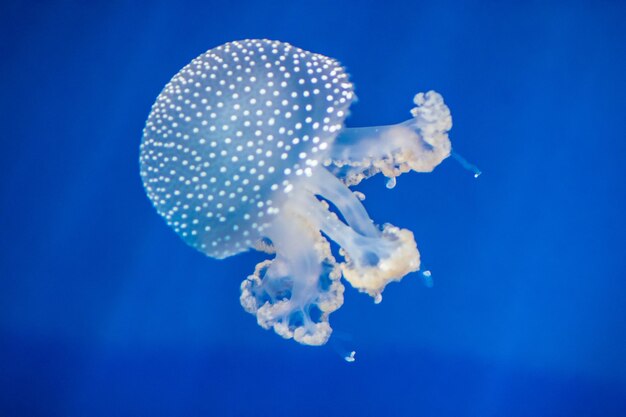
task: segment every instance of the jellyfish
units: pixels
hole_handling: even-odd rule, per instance
[[[259,263],[241,285],[240,303],[246,311],[256,316],[259,326],[305,345],[325,345],[332,332],[328,316],[344,303],[344,280],[379,303],[386,285],[420,269],[420,255],[412,232],[387,223],[378,226],[370,218],[362,202],[364,195],[349,188],[378,173],[387,177],[387,186],[392,189],[398,176],[409,171],[430,172],[452,153],[448,133],[451,127],[451,115],[440,94],[432,91],[415,95],[411,119],[389,126],[348,128],[343,125],[356,94],[346,72],[337,60],[277,41],[251,39],[226,43],[198,56],[173,77],[158,96],[147,119],[140,148],[140,173],[148,197],[169,226],[189,245],[212,258],[223,259],[253,248],[274,256]],[[332,249],[329,240],[336,242],[338,250]]]

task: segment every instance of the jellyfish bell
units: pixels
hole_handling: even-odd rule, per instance
[[[146,122],[140,150],[141,175],[147,194],[160,215],[185,242],[211,257],[222,259],[253,248],[276,254],[273,259],[261,262],[241,285],[240,301],[245,310],[255,315],[260,326],[304,344],[323,345],[330,336],[329,315],[344,303],[342,278],[380,303],[385,285],[419,269],[420,257],[411,231],[388,224],[378,227],[369,217],[361,201],[365,196],[353,193],[348,187],[380,172],[394,185],[397,176],[410,171],[429,172],[452,152],[447,133],[451,126],[450,113],[438,92],[416,94],[411,119],[396,125],[362,128],[344,128],[343,123],[355,94],[344,68],[336,60],[273,40],[244,40],[224,44],[197,57],[172,78],[159,95]],[[340,248],[337,260],[327,239],[333,240]]]
[[[261,237],[275,215],[280,211],[280,191],[293,188],[292,179],[310,171],[318,162],[323,151],[328,148],[340,128],[353,96],[352,88],[342,67],[334,60],[296,48],[284,43],[261,40],[249,40],[229,43],[213,49],[193,60],[168,83],[155,102],[145,127],[141,151],[142,176],[149,196],[158,211],[187,243],[212,257],[224,258],[249,249]]]

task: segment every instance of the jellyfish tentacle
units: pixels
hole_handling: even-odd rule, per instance
[[[453,151],[451,154],[454,159],[465,169],[471,172],[474,176],[474,178],[478,178],[482,173],[480,169],[475,165],[466,160],[463,156],[458,153]]]
[[[425,93],[418,93],[414,98],[415,107],[411,111],[413,118],[398,124],[393,125],[344,129],[335,140],[325,164],[331,171],[347,185],[353,185],[380,172],[391,179],[412,170],[418,172],[430,172],[444,159],[450,156],[451,147],[447,132],[453,127],[450,112],[439,93],[432,91]]]

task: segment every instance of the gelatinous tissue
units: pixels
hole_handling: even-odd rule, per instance
[[[305,345],[323,345],[332,333],[328,315],[343,305],[344,280],[379,303],[386,285],[420,269],[420,256],[412,232],[387,223],[379,226],[370,219],[362,203],[364,196],[348,188],[378,173],[388,178],[387,186],[392,189],[398,176],[409,171],[429,172],[452,153],[448,133],[452,124],[450,113],[440,94],[432,91],[415,95],[411,119],[395,125],[347,129],[343,123],[355,98],[352,82],[338,61],[276,40],[242,40],[221,45],[197,57],[172,78],[158,97],[147,120],[140,149],[141,175],[146,191],[156,210],[186,243],[213,258],[223,259],[254,248],[274,255],[261,263],[242,281],[240,301],[246,311],[256,316],[259,325]],[[331,251],[329,238],[339,246],[339,252]]]

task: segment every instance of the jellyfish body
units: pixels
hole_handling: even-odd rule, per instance
[[[420,258],[412,232],[387,224],[380,227],[372,223],[359,197],[348,187],[380,172],[394,185],[396,177],[408,171],[429,172],[452,152],[447,133],[451,126],[451,116],[439,93],[416,94],[411,119],[393,126],[344,129],[343,122],[354,97],[353,88],[342,66],[336,61],[274,40],[245,40],[224,44],[199,56],[175,75],[157,98],[146,124],[140,151],[141,175],[147,193],[160,215],[190,245],[211,257],[224,258],[253,248],[275,254],[273,259],[261,262],[242,283],[240,301],[245,310],[255,315],[260,326],[307,345],[323,345],[332,334],[328,316],[343,304],[343,278],[379,303],[385,286],[420,268]],[[341,249],[334,255],[327,238],[336,242]],[[338,216],[327,202],[331,202],[342,217]]]

